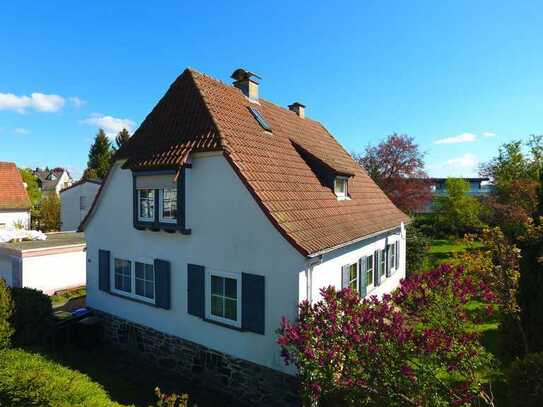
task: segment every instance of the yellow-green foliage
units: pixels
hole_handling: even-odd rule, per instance
[[[105,390],[98,384],[92,381],[88,376],[46,359],[42,356],[17,349],[5,349],[0,352],[0,405],[19,407],[28,406],[43,406],[62,407],[66,406],[105,407],[117,407],[122,406],[111,400]]]
[[[4,279],[0,278],[0,349],[6,348],[10,346],[10,341],[13,330],[9,321],[11,317],[13,309],[13,305],[11,297],[10,292]]]

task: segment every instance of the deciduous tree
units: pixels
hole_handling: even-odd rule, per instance
[[[60,230],[60,199],[56,193],[50,193],[42,200],[40,212],[40,226],[44,232],[56,231]]]
[[[424,170],[424,154],[419,149],[418,145],[414,142],[414,138],[406,135],[401,135],[394,133],[376,146],[368,146],[363,154],[353,156],[368,174],[387,195],[396,206],[407,213],[411,213],[422,209],[431,202],[431,193],[430,186],[426,179],[427,175]]]
[[[31,201],[32,206],[35,207],[40,201],[42,197],[42,193],[39,186],[38,181],[38,177],[34,175],[31,169],[26,169],[28,168],[22,169],[22,167],[19,171],[23,180],[26,185],[27,192]]]

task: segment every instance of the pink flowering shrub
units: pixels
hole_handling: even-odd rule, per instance
[[[465,406],[488,400],[477,372],[489,366],[492,360],[479,343],[477,334],[468,329],[478,316],[465,310],[467,302],[478,300],[492,305],[497,299],[484,282],[474,280],[463,268],[443,265],[427,273],[415,275],[404,281],[393,294],[361,300],[356,292],[346,289],[338,292],[332,286],[321,290],[322,300],[312,305],[305,302],[300,304],[299,321],[293,322],[283,319],[277,342],[281,345],[283,358],[287,364],[295,364],[298,370],[302,396],[306,403],[319,401],[323,404],[373,406]]]

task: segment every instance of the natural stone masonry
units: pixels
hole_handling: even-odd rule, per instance
[[[102,335],[104,340],[127,351],[132,352],[169,376],[188,385],[193,389],[200,391],[213,392],[223,398],[227,404],[238,406],[295,406],[300,404],[296,389],[297,385],[294,377],[256,364],[221,353],[187,340],[160,332],[148,327],[119,318],[110,314],[94,310],[102,322]]]

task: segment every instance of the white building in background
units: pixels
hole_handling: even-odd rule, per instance
[[[276,405],[285,405],[288,394],[283,380],[270,379],[272,373],[285,377],[294,372],[282,362],[276,332],[283,316],[295,321],[300,300],[319,301],[320,289],[329,285],[355,288],[362,296],[381,295],[394,289],[405,275],[405,223],[407,219],[321,124],[305,116],[305,106],[295,102],[286,109],[258,97],[258,81],[248,72],[240,69],[233,73],[234,87],[192,70],[186,70],[174,83],[132,137],[115,155],[116,159],[81,227],[87,238],[87,304],[101,314],[108,338],[117,344],[137,344],[138,353],[167,370],[186,378],[192,375],[209,378],[210,386],[261,406],[268,397]],[[250,381],[242,394],[232,376],[224,377],[226,368],[239,372]]]
[[[47,194],[54,193],[59,194],[61,190],[67,188],[73,184],[73,179],[67,169],[61,167],[57,167],[51,170],[49,169],[45,169],[35,168],[34,173],[38,178],[38,182],[41,189],[44,195],[49,195]]]
[[[15,163],[5,162],[0,162],[0,229],[4,229],[18,227],[28,229],[30,228],[30,215],[31,203],[24,183]]]
[[[60,191],[61,211],[61,231],[76,231],[88,212],[101,185],[101,180],[83,179]]]
[[[27,287],[40,290],[50,295],[59,290],[83,286],[86,284],[86,247],[84,233],[47,233],[47,240],[37,240],[0,243],[0,278],[4,279],[10,287]]]

